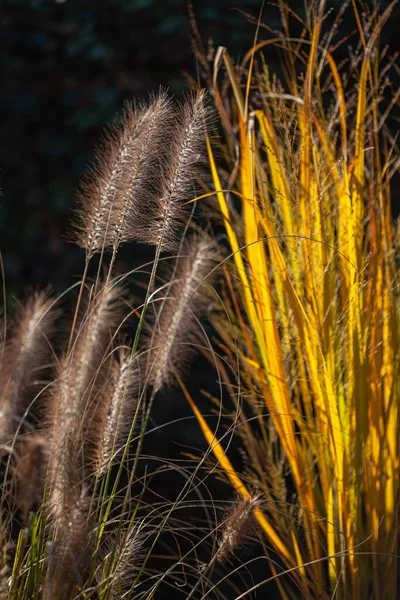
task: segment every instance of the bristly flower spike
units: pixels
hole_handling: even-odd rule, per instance
[[[156,183],[159,179],[160,162],[164,146],[168,141],[172,118],[172,105],[164,91],[152,99],[146,104],[142,104],[136,111],[131,104],[127,104],[119,123],[109,128],[97,149],[95,165],[87,171],[82,180],[78,198],[79,202],[78,219],[74,226],[73,240],[86,250],[88,257],[103,250],[116,249],[120,243],[136,239],[138,210],[138,202],[144,210],[147,205],[153,204],[158,193]]]
[[[240,496],[234,502],[226,514],[220,529],[220,535],[217,552],[217,560],[222,563],[226,561],[231,556],[242,546],[246,543],[247,534],[254,528],[253,510],[260,505],[260,498],[257,494],[253,494],[246,497]]]
[[[50,484],[49,502],[52,519],[62,520],[65,506],[70,504],[71,488],[80,484],[83,478],[82,467],[86,466],[86,456],[82,456],[85,445],[87,417],[92,398],[102,386],[104,370],[103,365],[104,357],[109,349],[112,337],[120,322],[120,314],[118,300],[118,289],[109,283],[103,286],[89,305],[86,318],[82,322],[71,354],[61,359],[58,371],[58,378],[47,406],[47,417],[51,446],[49,470]]]
[[[93,466],[95,474],[99,477],[107,471],[114,456],[121,449],[128,438],[130,429],[135,416],[138,403],[139,370],[137,358],[132,355],[129,348],[120,348],[116,356],[112,355],[110,373],[108,379],[93,405],[93,419],[90,419],[90,430],[88,434],[92,439],[93,451]]]
[[[9,333],[9,338],[4,345],[4,354],[0,370],[0,438],[12,437],[18,427],[21,418],[35,396],[37,389],[34,381],[40,378],[40,371],[42,366],[46,361],[46,356],[50,351],[48,337],[56,316],[56,312],[51,310],[52,301],[48,298],[46,292],[39,292],[34,294],[20,310]]]
[[[177,251],[183,228],[191,209],[189,202],[195,197],[195,178],[199,177],[205,164],[205,139],[207,127],[210,120],[210,110],[205,104],[205,93],[203,89],[202,91],[188,95],[183,101],[178,104],[175,110],[173,127],[171,127],[169,139],[164,135],[163,139],[165,144],[166,160],[162,163],[160,172],[161,180],[159,193],[154,203],[145,205],[143,201],[137,204],[138,212],[136,216],[135,239],[140,242],[156,245],[162,250]]]
[[[149,346],[149,378],[155,392],[174,381],[174,371],[181,371],[189,361],[191,349],[189,344],[196,339],[196,331],[198,327],[196,320],[206,312],[210,301],[209,287],[213,279],[213,273],[217,257],[217,253],[213,244],[201,237],[194,236],[182,245],[182,250],[175,270],[167,274],[171,283],[167,286],[166,296],[161,302],[161,306],[156,317],[152,336]]]
[[[48,560],[47,580],[44,586],[43,600],[63,600],[67,598],[75,598],[77,590],[83,586],[93,552],[93,521],[89,510],[90,504],[90,498],[84,485],[79,484],[71,489],[71,502],[63,511],[62,519],[52,523],[51,531],[55,539],[53,548]]]
[[[118,600],[124,597],[132,588],[132,584],[139,571],[144,555],[143,549],[144,539],[143,534],[136,525],[128,532],[123,530],[119,532],[112,545],[108,541],[105,558],[102,558],[103,569],[100,575],[108,580],[108,585],[106,585],[107,592],[106,596],[111,600]]]

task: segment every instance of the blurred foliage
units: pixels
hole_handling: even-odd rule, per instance
[[[125,98],[142,97],[162,84],[177,94],[187,87],[185,72],[196,78],[196,65],[190,42],[190,22],[187,2],[182,0],[4,0],[0,14],[3,91],[0,99],[2,119],[0,138],[0,173],[3,196],[0,200],[0,223],[1,249],[5,261],[8,293],[20,295],[27,285],[53,283],[58,291],[62,290],[81,269],[80,250],[66,243],[65,234],[78,178],[89,159],[101,129],[121,107]],[[194,0],[194,7],[201,34],[206,43],[211,38],[214,46],[226,45],[233,57],[242,56],[252,43],[255,27],[244,12],[257,18],[261,5],[260,0],[218,0],[208,3]],[[280,28],[280,15],[276,6],[265,4],[263,21],[274,30]],[[388,40],[399,24],[398,10],[387,29]],[[345,36],[355,24],[346,22],[342,25]],[[340,0],[329,2],[335,11],[344,3]],[[276,56],[271,56],[272,70],[279,66]],[[295,1],[292,8],[303,7],[303,2]]]

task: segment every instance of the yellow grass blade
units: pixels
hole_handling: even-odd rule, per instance
[[[293,212],[286,183],[281,161],[279,155],[279,149],[276,143],[276,134],[273,129],[273,126],[262,111],[256,111],[256,115],[259,122],[265,145],[275,196],[275,200],[280,206],[285,233],[293,236],[294,230],[292,216]]]
[[[395,522],[399,492],[399,374],[395,363],[399,354],[396,275],[393,252],[395,241],[390,215],[388,164],[391,149],[383,166],[381,139],[385,137],[379,123],[378,91],[383,87],[379,75],[381,64],[377,39],[394,3],[379,17],[375,12],[366,28],[353,1],[360,32],[362,58],[356,83],[350,87],[336,58],[333,36],[325,33],[323,1],[315,8],[306,8],[305,36],[291,39],[287,24],[284,38],[261,41],[246,54],[241,71],[235,69],[226,51],[225,108],[232,143],[228,163],[235,166],[231,179],[240,200],[242,224],[225,223],[228,210],[222,198],[219,202],[232,252],[240,253],[247,288],[236,289],[234,280],[230,289],[235,296],[232,323],[241,323],[234,357],[239,361],[248,410],[252,409],[261,429],[260,404],[265,402],[295,487],[296,504],[301,507],[305,533],[302,539],[292,530],[289,543],[294,561],[313,559],[303,570],[309,582],[327,581],[330,591],[340,597],[365,598],[373,587],[375,596],[389,597],[395,588],[397,566],[392,558],[376,558],[398,550]],[[257,53],[271,42],[286,51],[283,61],[289,79],[286,86],[277,85],[263,59],[257,73]],[[249,114],[252,84],[257,89],[256,110]],[[245,438],[252,457],[260,442],[254,433],[254,441]],[[304,64],[304,80],[295,78],[295,62]],[[327,553],[334,557],[323,570],[318,561]],[[227,330],[221,336],[227,349],[234,352]],[[260,474],[260,483],[269,495],[271,482]],[[292,9],[280,1],[281,14],[287,16]],[[314,590],[302,584],[305,597],[313,597]],[[250,60],[257,77],[244,70]],[[383,562],[390,576],[384,576],[379,564]],[[214,188],[222,189],[214,172]],[[239,238],[234,241],[230,226]]]
[[[178,374],[176,374],[178,382],[190,406],[194,413],[206,440],[215,456],[219,464],[223,469],[235,490],[245,498],[249,498],[250,494],[246,487],[236,473],[223,448],[201,414]],[[254,515],[279,554],[291,564],[294,564],[291,555],[289,551],[270,524],[261,510],[257,506],[254,510]]]

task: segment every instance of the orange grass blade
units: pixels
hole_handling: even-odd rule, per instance
[[[211,430],[190,395],[187,389],[177,373],[176,377],[185,397],[192,409],[200,426],[204,436],[215,456],[220,466],[222,467],[233,487],[237,492],[245,498],[250,498],[250,494],[241,480],[236,473],[223,448],[216,437],[215,433]],[[291,554],[278,535],[272,527],[263,513],[257,506],[254,510],[254,515],[266,534],[268,538],[275,547],[279,554],[291,564],[294,564]]]

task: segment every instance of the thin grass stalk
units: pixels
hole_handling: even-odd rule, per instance
[[[137,424],[138,416],[148,387],[145,385],[139,397],[136,410],[126,442],[119,466],[105,511],[100,513],[101,526],[99,530],[97,545],[97,550],[112,508],[113,499],[117,491],[127,457],[130,445],[132,441]],[[149,284],[146,291],[146,296],[132,346],[131,353],[131,360],[133,360],[138,348],[140,338],[144,323],[145,316],[151,296],[150,291],[154,285],[158,263],[161,251],[161,245],[156,245],[156,256],[152,266]],[[139,439],[139,445],[136,451],[134,465],[133,464],[131,479],[136,471],[137,466],[142,444],[142,434]],[[105,490],[108,490],[111,474],[111,470],[109,470],[106,477]],[[149,415],[148,410],[144,422],[147,426]],[[149,405],[152,406],[152,400]]]

